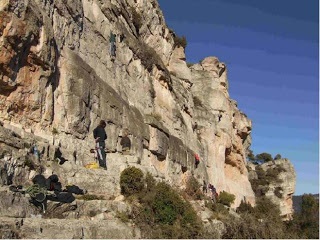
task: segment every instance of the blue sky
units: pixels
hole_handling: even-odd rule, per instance
[[[274,156],[278,153],[292,161],[297,174],[296,195],[319,192],[319,15],[319,0],[304,1],[300,0],[195,0],[158,0],[164,14],[167,25],[171,28],[180,36],[186,36],[188,44],[186,50],[187,62],[197,62],[208,56],[215,56],[227,64],[230,96],[238,102],[238,106],[253,122],[252,136],[253,140],[251,148],[255,153],[268,152]]]

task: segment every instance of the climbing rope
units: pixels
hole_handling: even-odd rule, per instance
[[[25,193],[29,194],[31,198],[35,199],[37,202],[41,203],[43,212],[44,214],[46,211],[44,203],[43,203],[46,198],[46,197],[48,193],[46,187],[41,187],[40,185],[36,184],[33,185],[29,187],[25,190]]]
[[[26,193],[30,195],[30,197],[34,198],[37,201],[41,203],[42,202],[45,200],[47,194],[47,190],[46,187],[42,187],[37,184],[34,184],[26,189],[25,192]]]

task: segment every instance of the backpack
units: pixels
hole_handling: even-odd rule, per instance
[[[84,190],[80,189],[78,186],[72,185],[70,186],[66,186],[66,188],[67,192],[72,193],[79,195],[84,195]]]
[[[46,179],[46,184],[47,190],[51,191],[60,192],[62,191],[62,185],[60,181],[59,183],[59,179],[57,175],[55,174],[54,174],[50,176]]]
[[[46,183],[46,179],[43,175],[39,174],[35,176],[32,180],[33,184],[39,185],[41,187],[45,188],[47,187]]]
[[[57,202],[66,203],[70,203],[74,201],[75,199],[75,198],[72,193],[68,192],[59,192],[58,194],[52,195],[48,195],[47,198],[48,200]]]

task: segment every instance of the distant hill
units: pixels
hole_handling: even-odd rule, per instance
[[[297,196],[293,196],[293,204],[294,212],[299,213],[301,211],[302,197],[304,195],[301,195]],[[314,197],[318,200],[319,200],[319,194],[313,194]]]

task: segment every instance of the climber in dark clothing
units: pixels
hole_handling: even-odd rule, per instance
[[[110,55],[112,60],[114,60],[114,59],[116,55],[116,46],[115,42],[116,40],[116,36],[111,30],[109,39],[110,45]]]
[[[202,186],[203,193],[207,193],[207,187],[208,187],[206,182],[207,181],[203,180],[203,188]]]
[[[107,123],[103,120],[101,120],[99,124],[93,131],[93,135],[95,140],[97,153],[100,167],[107,169],[106,157],[105,146],[105,140],[107,139],[107,135],[105,130],[106,124]]]
[[[217,202],[218,194],[215,187],[211,184],[209,183],[208,187],[211,192],[211,197],[214,203],[216,203]]]
[[[131,141],[128,136],[128,131],[127,128],[124,132],[124,133],[120,142],[120,144],[122,147],[122,154],[128,154],[130,150],[131,146]]]

